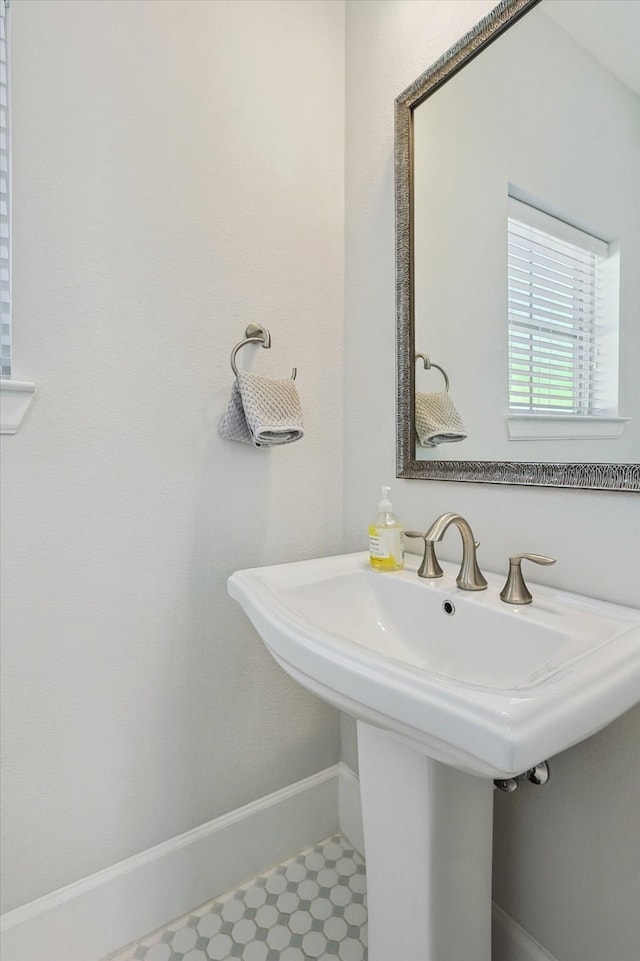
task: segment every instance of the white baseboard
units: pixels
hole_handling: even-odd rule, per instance
[[[492,910],[492,940],[493,946],[492,953],[493,961],[555,961],[552,955],[543,948],[536,940],[509,915],[494,902]]]
[[[70,885],[3,915],[0,921],[1,961],[97,961],[188,911],[338,830],[339,781],[348,776],[340,773],[343,765],[334,766]]]
[[[523,928],[509,915],[494,902],[492,906],[492,961],[556,961],[553,957]],[[359,784],[359,777],[342,761],[339,766],[339,823],[341,831],[357,851],[364,855],[364,842]]]
[[[0,917],[1,961],[98,961],[134,940],[294,854],[298,850],[335,832],[339,828],[358,852],[365,854],[358,777],[343,762],[243,807],[10,912]],[[551,955],[495,903],[493,907],[493,961],[555,961]]]

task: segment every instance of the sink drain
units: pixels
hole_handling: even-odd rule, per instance
[[[443,610],[447,615],[452,616],[455,612],[455,606],[453,602],[449,600],[445,600],[442,605]]]

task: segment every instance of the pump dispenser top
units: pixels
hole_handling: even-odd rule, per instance
[[[381,486],[382,495],[382,499],[378,502],[378,513],[392,513],[393,507],[391,502],[388,496],[391,488],[387,486]]]
[[[390,487],[382,486],[382,497],[378,504],[378,513],[369,527],[369,543],[370,565],[375,571],[396,571],[404,568],[404,545],[403,526],[393,512],[392,504],[389,497]]]

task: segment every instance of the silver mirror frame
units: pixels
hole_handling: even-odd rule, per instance
[[[420,461],[415,456],[415,394],[413,272],[413,172],[412,111],[431,94],[541,0],[502,0],[492,11],[409,86],[395,101],[395,188],[396,234],[397,413],[397,478],[413,479],[627,491],[640,491],[640,464],[572,463],[534,463],[475,461]]]

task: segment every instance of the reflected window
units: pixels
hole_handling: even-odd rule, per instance
[[[509,408],[512,413],[559,414],[580,416],[617,415],[618,371],[618,259],[616,246],[516,198],[510,197],[508,224],[508,330],[509,358],[508,381]]]

